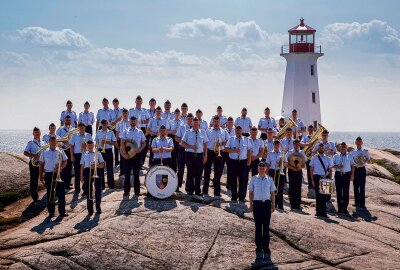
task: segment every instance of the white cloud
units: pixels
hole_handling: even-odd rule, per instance
[[[40,27],[27,27],[22,29],[17,30],[17,35],[9,37],[14,40],[22,40],[27,43],[40,46],[51,47],[71,47],[75,48],[90,47],[91,43],[82,35],[70,29],[55,30],[51,30]]]
[[[325,26],[321,33],[321,37],[319,41],[322,45],[329,46],[339,46],[345,43],[346,40],[366,38],[367,41],[378,41],[394,45],[400,48],[400,36],[399,31],[387,24],[387,22],[375,19],[365,23],[354,22],[350,23],[335,23]]]
[[[254,21],[239,22],[235,24],[229,24],[223,21],[207,18],[205,19],[196,19],[189,22],[178,23],[173,25],[169,28],[169,32],[167,36],[173,38],[189,38],[204,37],[219,40],[229,40],[249,42],[270,42],[274,44],[281,44],[285,35],[279,34],[269,34],[264,30]]]

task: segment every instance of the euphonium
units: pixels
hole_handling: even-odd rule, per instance
[[[281,128],[276,136],[277,136],[279,140],[283,138],[285,134],[287,128],[291,128],[296,127],[297,129],[297,125],[289,116],[288,120],[285,125]]]
[[[303,152],[304,152],[308,160],[311,158],[312,154],[312,150],[316,144],[321,138],[321,135],[324,130],[326,130],[324,126],[320,124],[318,124],[318,128],[316,131],[310,139],[310,142],[309,140],[308,145],[303,148]]]

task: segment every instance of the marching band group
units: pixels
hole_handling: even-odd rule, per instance
[[[103,108],[98,110],[96,116],[91,112],[89,102],[84,103],[84,111],[77,115],[72,109],[72,102],[68,101],[66,105],[67,109],[61,113],[59,129],[53,123],[49,125],[49,133],[41,137],[41,132],[36,126],[33,130],[33,138],[26,146],[24,154],[32,160],[29,165],[30,175],[30,187],[32,199],[38,201],[38,179],[46,185],[49,216],[53,217],[55,213],[55,197],[58,198],[59,214],[65,216],[65,192],[73,187],[76,195],[87,196],[87,207],[89,214],[93,214],[93,200],[96,204],[96,212],[101,213],[101,195],[106,186],[110,189],[115,188],[114,167],[120,165],[120,176],[124,176],[124,196],[129,196],[131,188],[130,176],[133,171],[134,194],[140,196],[140,183],[139,176],[150,149],[149,166],[161,164],[171,167],[177,174],[178,182],[177,193],[182,188],[185,168],[186,172],[185,191],[190,195],[208,195],[211,181],[215,197],[221,196],[221,179],[226,165],[227,177],[226,187],[231,193],[231,202],[245,202],[249,190],[250,209],[253,213],[256,226],[256,239],[257,251],[269,252],[268,246],[269,240],[268,230],[271,212],[277,208],[282,210],[284,205],[283,194],[285,185],[288,181],[290,206],[292,210],[301,210],[301,196],[304,167],[307,171],[308,188],[315,191],[316,201],[316,215],[326,217],[326,202],[330,200],[330,195],[322,194],[319,189],[321,179],[332,178],[333,170],[337,193],[338,214],[348,214],[349,194],[350,181],[353,181],[355,202],[356,207],[365,208],[365,184],[366,176],[365,163],[370,162],[368,151],[362,148],[363,140],[359,137],[355,139],[356,148],[349,153],[345,143],[340,144],[338,154],[335,144],[329,140],[329,131],[312,126],[306,127],[297,116],[297,111],[293,109],[292,116],[286,121],[283,117],[277,122],[271,117],[269,108],[265,108],[264,115],[255,127],[247,114],[247,109],[243,108],[240,116],[235,119],[223,115],[221,106],[217,106],[217,112],[208,123],[202,118],[203,114],[200,109],[193,114],[189,112],[187,104],[183,103],[180,110],[171,111],[171,102],[167,100],[164,104],[164,110],[156,104],[155,98],[149,101],[149,110],[142,107],[142,98],[137,96],[134,107],[130,109],[120,108],[118,99],[112,100],[113,108],[109,108],[109,102],[105,97],[102,102]],[[71,183],[72,166],[75,173],[74,182]],[[95,192],[93,199],[93,184]],[[105,170],[107,178],[105,182]]]

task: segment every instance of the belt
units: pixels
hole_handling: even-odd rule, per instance
[[[53,171],[45,171],[45,173],[53,173]]]
[[[263,202],[270,201],[270,199],[266,200],[253,200],[253,202]]]

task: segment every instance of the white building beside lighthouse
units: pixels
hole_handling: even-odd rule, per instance
[[[318,58],[324,55],[321,51],[321,46],[315,46],[315,34],[316,30],[309,26],[304,24],[304,19],[300,19],[300,24],[288,30],[289,36],[289,45],[285,45],[281,47],[281,56],[285,58],[287,62],[286,69],[281,116],[287,117],[291,115],[293,109],[297,109],[298,116],[306,126],[311,125],[317,126],[317,123],[321,123],[320,97],[319,92],[317,62]]]

